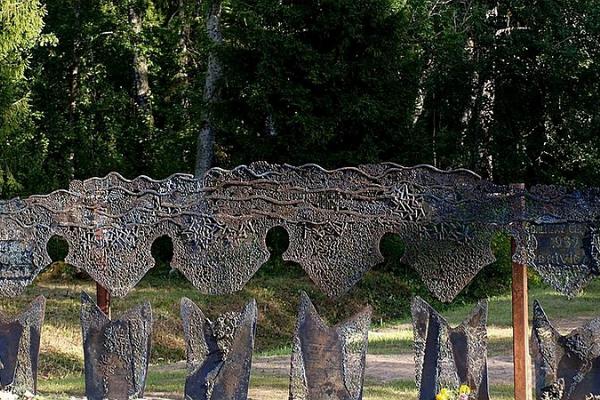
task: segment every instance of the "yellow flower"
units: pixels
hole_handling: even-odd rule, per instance
[[[459,394],[470,394],[471,392],[471,388],[467,385],[464,384],[459,387]]]
[[[438,394],[436,395],[435,400],[450,400],[450,396],[451,392],[447,389],[446,388],[442,388]]]

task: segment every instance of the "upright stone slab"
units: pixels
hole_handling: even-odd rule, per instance
[[[45,304],[46,300],[44,296],[38,296],[30,305],[28,309],[16,317],[7,316],[0,312],[0,389],[17,393],[23,393],[27,391],[35,394],[37,383],[38,358],[40,346],[41,330],[45,313]]]
[[[564,337],[553,327],[539,302],[534,301],[534,310],[532,344],[532,354],[535,361],[536,391],[537,399],[576,400],[586,400],[600,398],[600,318],[595,319],[576,329]]]
[[[368,332],[372,311],[371,307],[367,307],[359,313],[345,321],[332,327],[327,326],[318,314],[306,293],[302,292],[297,323],[292,352],[290,391],[290,400],[362,400],[365,363],[368,340]]]
[[[232,312],[221,315],[213,322],[206,318],[194,302],[184,297],[181,302],[181,309],[186,345],[188,375],[185,384],[185,400],[243,400],[247,399],[257,320],[257,303],[253,300],[239,313]]]
[[[421,298],[415,296],[411,307],[414,331],[415,349],[416,381],[419,391],[419,400],[432,400],[442,388],[454,390],[464,383],[471,388],[474,398],[478,400],[489,400],[487,364],[487,301],[480,301],[469,317],[459,326],[452,328],[440,314]]]
[[[86,293],[81,293],[81,318],[85,367],[85,389],[87,399],[92,400],[123,400],[143,397],[150,354],[150,349],[152,326],[152,314],[149,302],[130,310],[117,320],[110,320]]]

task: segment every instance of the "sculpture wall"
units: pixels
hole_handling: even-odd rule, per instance
[[[350,290],[372,266],[383,260],[378,244],[385,233],[397,234],[407,245],[403,260],[412,266],[435,297],[450,303],[483,267],[495,261],[490,247],[493,237],[502,231],[515,239],[514,261],[533,267],[555,290],[572,297],[581,291],[590,280],[600,275],[600,188],[573,190],[556,186],[537,186],[527,189],[516,186],[496,185],[467,170],[442,171],[427,165],[408,167],[387,163],[327,170],[313,164],[298,166],[260,162],[228,170],[213,168],[200,178],[180,173],[159,181],[143,176],[128,180],[114,172],[104,177],[72,182],[67,190],[0,202],[0,296],[12,297],[21,294],[50,261],[46,248],[53,235],[63,237],[70,246],[66,261],[83,270],[114,296],[126,296],[154,264],[150,249],[157,237],[170,236],[174,250],[172,263],[198,290],[208,294],[227,294],[240,290],[270,256],[265,241],[269,229],[284,227],[291,241],[283,259],[299,263],[318,288],[333,299]],[[293,349],[290,395],[293,399],[321,399],[323,386],[340,399],[361,399],[369,310],[330,328],[319,317],[307,296],[302,295]],[[257,317],[256,305],[250,302],[241,313],[229,313],[210,322],[190,300],[183,300],[181,307],[188,352],[188,376],[185,391],[190,399],[246,398]],[[86,362],[86,385],[89,398],[142,396],[147,372],[152,321],[150,306],[146,304],[112,321],[84,294],[81,313]],[[418,298],[413,304],[418,367],[417,374],[422,400],[428,400],[441,385],[469,384],[477,398],[487,400],[485,304],[481,303],[468,321],[452,329],[434,309]],[[43,303],[40,299],[32,312],[19,319],[0,318],[0,359],[10,368],[0,371],[0,384],[4,388],[20,385],[34,391]],[[594,323],[566,338],[552,336],[556,333],[545,325],[539,314],[534,331],[540,353],[537,374],[547,393],[561,389],[574,395],[573,377],[561,375],[565,365],[555,363],[555,354],[580,354],[580,346],[593,346],[599,329]],[[595,361],[581,358],[589,376],[595,377]]]

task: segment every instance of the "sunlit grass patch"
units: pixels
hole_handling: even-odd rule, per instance
[[[418,391],[414,381],[395,381],[387,383],[382,383],[371,380],[366,380],[364,388],[363,400],[387,400],[391,399],[418,400]],[[179,370],[170,372],[149,372],[146,394],[173,399],[178,399],[182,397],[186,375],[184,371]],[[256,400],[288,400],[289,378],[272,376],[252,375],[249,392],[249,399]],[[52,398],[68,398],[72,396],[81,396],[84,390],[83,376],[69,376],[61,379],[54,379],[42,382],[39,389],[41,393]],[[492,385],[490,390],[493,400],[514,400],[512,393],[514,388],[510,385]]]

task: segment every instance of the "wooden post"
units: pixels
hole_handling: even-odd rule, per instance
[[[111,317],[111,311],[110,307],[111,299],[110,294],[103,286],[96,282],[96,302],[98,306],[106,316],[110,319]],[[99,226],[101,222],[97,222],[97,227],[95,231],[95,236],[96,240],[100,241],[104,239],[104,232],[103,228]],[[99,267],[106,268],[107,263],[105,257],[101,256],[96,258],[96,261]],[[94,217],[97,218],[102,219],[102,216],[99,217],[96,209],[94,209]]]
[[[103,287],[98,283],[96,283],[96,301],[99,307],[109,318],[111,317],[110,312],[111,312],[110,305],[110,293]]]
[[[526,265],[520,264],[512,261],[512,308],[513,342],[514,378],[514,392],[515,400],[530,400],[532,395],[532,388],[529,371],[530,366],[529,343],[528,282]],[[514,256],[516,248],[516,243],[513,237],[511,240],[511,255]],[[518,189],[524,189],[524,184],[519,184],[512,186]]]

